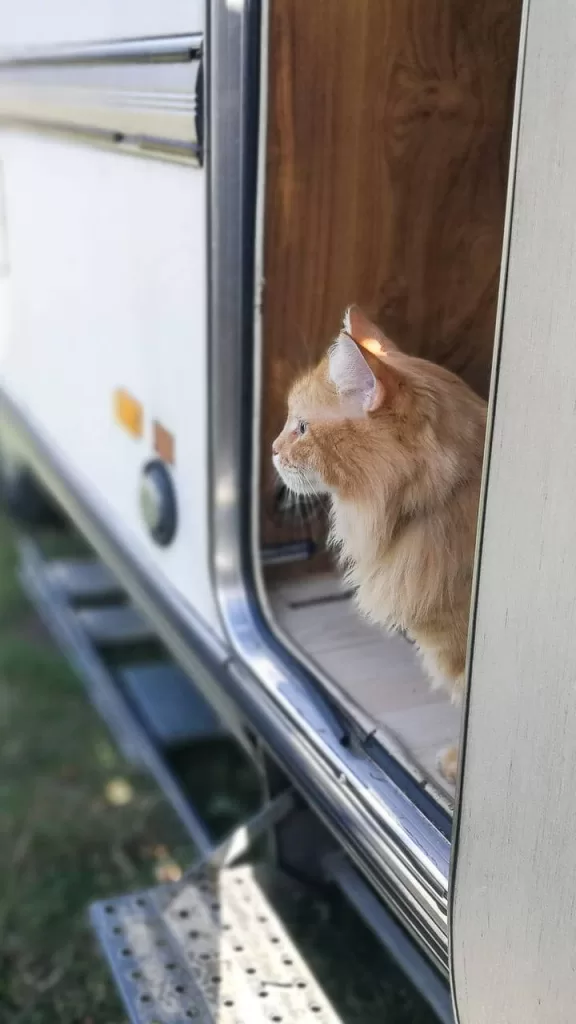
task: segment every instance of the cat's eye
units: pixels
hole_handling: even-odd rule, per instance
[[[299,420],[297,426],[297,431],[300,436],[306,433],[307,429],[307,424],[305,421]]]

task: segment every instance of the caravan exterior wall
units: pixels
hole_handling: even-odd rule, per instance
[[[208,563],[208,424],[207,401],[206,176],[192,138],[200,63],[161,35],[184,30],[200,46],[204,27],[204,4],[175,1],[167,4],[123,5],[120,19],[110,5],[51,4],[49,20],[29,3],[2,22],[10,28],[3,45],[30,47],[31,65],[4,68],[0,75],[0,113],[7,117],[0,132],[0,153],[4,305],[0,360],[0,384],[65,463],[125,545],[216,632],[220,632]],[[154,455],[154,422],[173,439],[172,475],[177,505],[177,530],[172,544],[162,547],[151,538],[138,504],[143,467]],[[118,389],[132,396],[143,407],[143,436],[137,438],[119,426],[113,405]],[[25,96],[28,115],[66,122],[67,135],[32,132],[12,123],[11,113]],[[118,140],[122,134],[132,152],[124,153],[74,139],[85,127],[94,143]],[[138,43],[102,44],[91,53],[92,42],[131,35],[158,37]],[[138,135],[153,148],[143,160]],[[70,43],[58,59],[52,44]]]
[[[166,0],[162,4],[151,0],[122,0],[122,4],[114,0],[85,0],[81,4],[73,0],[23,0],[17,5],[10,4],[7,0],[3,0],[0,9],[2,17],[2,32],[0,47],[3,52],[68,45],[76,46],[83,43],[176,35],[204,29],[205,5],[201,0]]]

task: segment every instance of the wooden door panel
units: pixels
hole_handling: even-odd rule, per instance
[[[264,346],[263,445],[264,541],[295,536],[294,528],[279,528],[270,513],[273,479],[269,447],[284,421],[286,392],[294,375],[321,354],[337,330],[344,307],[358,301],[409,351],[445,363],[485,395],[490,373],[501,253],[520,14],[520,0],[287,0],[271,0],[270,15],[263,311]]]

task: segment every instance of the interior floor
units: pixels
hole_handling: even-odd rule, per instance
[[[298,648],[327,676],[336,683],[346,700],[373,729],[385,748],[395,755],[422,784],[428,784],[444,806],[452,806],[453,789],[438,772],[437,762],[439,751],[458,741],[460,711],[451,702],[446,692],[432,689],[422,668],[415,647],[400,634],[389,633],[364,621],[355,608],[352,596],[335,574],[325,574],[299,579],[269,581],[268,598],[277,623]]]

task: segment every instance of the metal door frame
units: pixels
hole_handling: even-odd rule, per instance
[[[254,478],[253,390],[255,322],[258,318],[259,295],[255,277],[258,260],[255,234],[259,147],[266,87],[259,74],[265,68],[267,0],[246,0],[237,6],[210,0],[206,58],[207,103],[219,111],[215,118],[208,113],[207,168],[209,179],[209,340],[211,415],[211,508],[213,578],[223,624],[249,691],[271,707],[289,748],[287,774],[305,776],[310,804],[441,973],[447,975],[447,894],[450,842],[432,799],[412,783],[411,789],[367,754],[357,723],[350,722],[310,674],[275,641],[262,614],[257,571],[259,552],[254,526],[254,505],[248,482]]]

